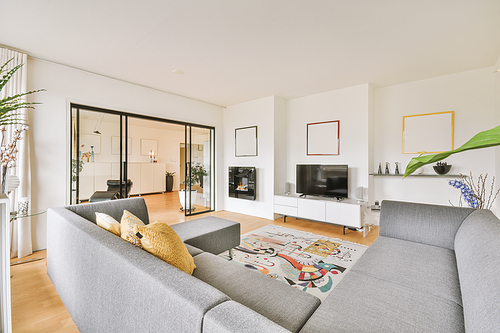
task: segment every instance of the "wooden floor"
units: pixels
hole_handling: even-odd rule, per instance
[[[39,251],[28,257],[20,259],[13,259],[12,262],[31,258],[44,257],[42,260],[10,267],[13,275],[11,280],[12,302],[13,332],[17,333],[26,332],[79,332],[60,299],[46,272],[46,251]],[[160,220],[169,224],[173,224],[210,215],[235,221],[241,222],[242,234],[249,232],[269,224],[281,225],[286,227],[310,232],[331,237],[335,237],[362,244],[369,245],[378,237],[378,230],[376,226],[365,239],[362,232],[346,230],[346,235],[342,235],[342,227],[329,224],[290,218],[284,224],[282,218],[275,221],[226,211],[212,212],[190,217],[185,217],[183,212],[179,210],[180,205],[177,192],[171,193],[143,196],[147,204],[151,221]]]

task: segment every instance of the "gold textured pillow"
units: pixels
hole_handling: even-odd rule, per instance
[[[134,231],[134,226],[145,226],[145,224],[137,217],[128,211],[124,210],[121,220],[121,238],[126,240],[131,243],[141,248],[142,248],[140,239],[136,235]]]
[[[106,230],[111,232],[119,236],[121,235],[120,227],[120,223],[114,219],[114,218],[107,214],[103,213],[95,212],[97,225],[105,229]]]
[[[163,260],[173,266],[191,275],[196,267],[193,258],[189,253],[185,245],[173,229],[168,225],[159,221],[156,221],[146,226],[142,226],[138,225],[134,226],[134,231],[142,236],[141,240],[142,246],[145,250]]]

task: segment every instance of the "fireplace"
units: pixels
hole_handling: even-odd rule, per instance
[[[250,200],[256,200],[256,167],[233,167],[229,166],[229,197]]]

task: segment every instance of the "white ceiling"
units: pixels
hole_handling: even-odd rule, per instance
[[[358,0],[147,0],[135,1],[113,0],[0,0],[0,44],[26,52],[32,56],[211,103],[225,106],[272,95],[287,99],[315,94],[368,82],[377,87],[402,83],[474,69],[493,66],[500,55],[500,0],[425,0],[413,1],[391,0],[364,1]],[[183,70],[185,74],[174,74],[175,69]]]

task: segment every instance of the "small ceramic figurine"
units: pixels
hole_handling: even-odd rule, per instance
[[[395,174],[398,174],[399,176],[399,171],[398,162],[395,162]]]
[[[389,162],[386,162],[385,174],[390,174],[389,167]]]
[[[378,174],[382,174],[381,162],[380,164],[379,162],[378,170]]]

